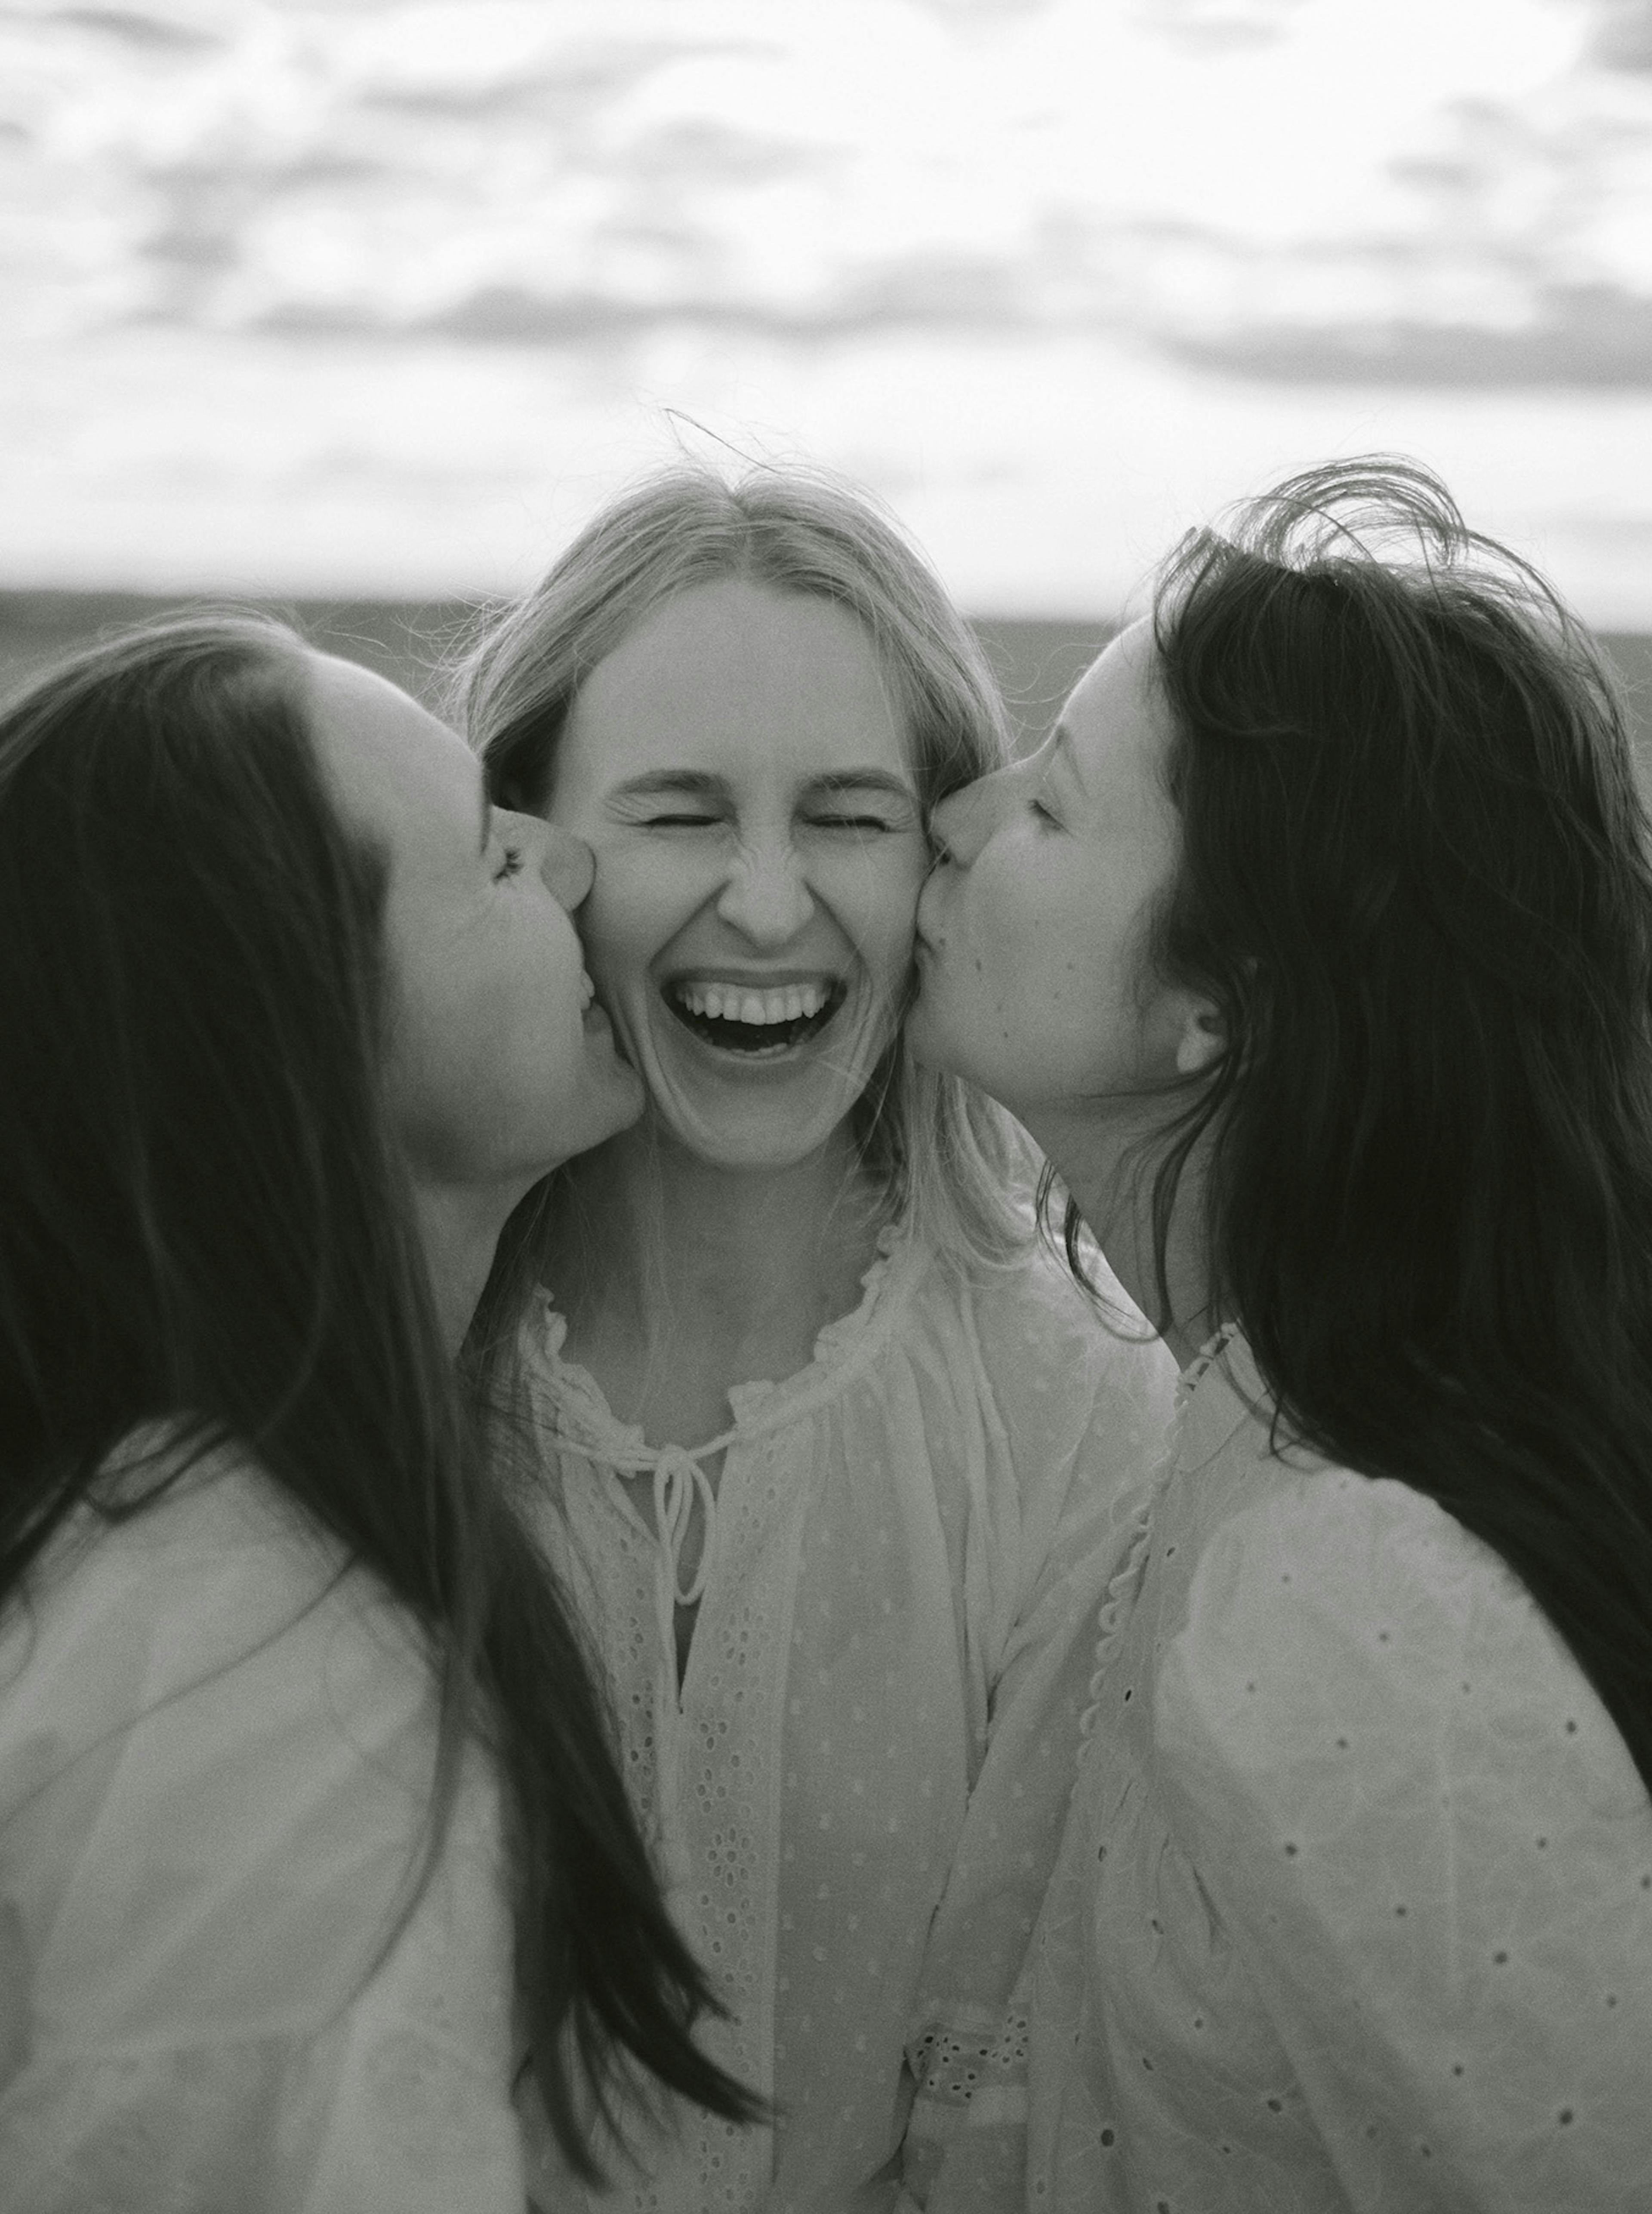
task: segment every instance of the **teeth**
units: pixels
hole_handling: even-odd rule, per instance
[[[758,1026],[782,1024],[813,1017],[825,1006],[830,995],[830,986],[812,982],[775,988],[762,992],[716,983],[688,981],[674,986],[676,998],[693,1014]]]

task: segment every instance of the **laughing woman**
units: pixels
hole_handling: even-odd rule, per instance
[[[1528,571],[1469,532],[1435,481],[1401,464],[1352,464],[1300,478],[1172,560],[1154,605],[1086,675],[1043,755],[942,807],[946,859],[925,895],[917,1049],[995,1092],[1042,1141],[1105,1252],[1185,1363],[1177,1451],[1101,1631],[1091,1739],[1035,1956],[1029,2203],[1067,2214],[1626,2214],[1646,2205],[1652,2145],[1652,884],[1646,819],[1619,712],[1588,643]]]
[[[707,2048],[778,2104],[779,2127],[747,2134],[688,2113],[658,2136],[620,2203],[682,2214],[763,2207],[1019,2206],[1025,2031],[1010,2007],[1065,1806],[1089,1671],[1088,1629],[1169,1413],[1169,1362],[1101,1333],[1006,1200],[1009,1159],[996,1114],[909,1066],[899,1037],[933,801],[1003,757],[1000,708],[975,645],[920,559],[871,508],[830,486],[762,471],[732,489],[701,474],[668,475],[601,517],[485,645],[470,675],[470,726],[498,797],[579,833],[598,857],[584,934],[595,983],[648,1094],[643,1122],[554,1180],[544,1205],[516,1220],[479,1326],[482,1357],[521,1345],[538,1446],[537,1488],[545,1537],[584,1601],[613,1685],[630,1777],[682,1926],[731,2011]],[[547,2204],[581,2203],[548,2168]]]

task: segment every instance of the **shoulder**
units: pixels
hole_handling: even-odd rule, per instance
[[[1114,1420],[1130,1411],[1148,1421],[1166,1422],[1172,1406],[1177,1368],[1168,1351],[1103,1264],[1096,1277],[1098,1297],[1086,1295],[1062,1262],[1041,1241],[1031,1244],[1013,1260],[990,1268],[936,1259],[924,1279],[919,1306],[925,1318],[953,1321],[967,1336],[980,1366],[1006,1403],[1091,1409],[1100,1398]]]
[[[1278,1645],[1282,1636],[1304,1654],[1319,1648],[1403,1654],[1465,1644],[1488,1616],[1513,1634],[1529,1636],[1539,1626],[1536,1609],[1504,1563],[1425,1493],[1391,1479],[1374,1478],[1285,1449],[1271,1452],[1264,1422],[1251,1417],[1216,1466],[1191,1471],[1182,1483],[1221,1484],[1230,1501],[1207,1524],[1191,1577],[1188,1623],[1200,1638],[1232,1638],[1235,1650]]]
[[[291,1672],[321,1644],[364,1631],[369,1616],[384,1612],[372,1580],[352,1568],[339,1541],[311,1521],[249,1454],[224,1446],[189,1462],[166,1452],[119,1455],[101,1477],[98,1505],[83,1505],[63,1527],[6,1615],[0,1637],[0,1670],[9,1720],[29,1695],[94,1704],[105,1725],[276,1645]]]
[[[149,2034],[158,2023],[193,2040],[192,2015],[229,2030],[291,2028],[340,2002],[383,1930],[421,1836],[433,1772],[437,1690],[411,1623],[371,1579],[310,1530],[254,1461],[229,1453],[191,1471],[161,1500],[111,1526],[84,1513],[0,1631],[0,1888],[21,1920],[41,1976],[106,2034]],[[120,1959],[121,1977],[102,1975],[98,1959]]]
[[[1133,1542],[1135,1527],[1164,1465],[1172,1433],[1176,1373],[1174,1361],[1120,1293],[1111,1312],[1099,1312],[1053,1255],[1034,1249],[1009,1266],[960,1274],[943,1264],[930,1269],[904,1349],[918,1378],[927,1437],[951,1443],[950,1463],[972,1471],[985,1522],[1003,1535],[1015,1564],[1013,1583],[1023,1607],[1034,1582],[1071,1571],[1097,1592]]]
[[[1196,1533],[1186,1594],[1163,1648],[1153,1711],[1156,1742],[1188,1774],[1216,1774],[1264,1792],[1317,1781],[1337,1796],[1337,1764],[1348,1762],[1363,1800],[1423,1780],[1437,1799],[1442,1778],[1530,1763],[1533,1789],[1546,1761],[1557,1787],[1633,1806],[1643,1796],[1620,1738],[1563,1642],[1506,1563],[1429,1496],[1405,1484],[1320,1463],[1268,1455],[1265,1425],[1253,1419],[1215,1464],[1180,1480],[1231,1488],[1235,1503]],[[1248,1483],[1236,1465],[1248,1449],[1254,1473]]]

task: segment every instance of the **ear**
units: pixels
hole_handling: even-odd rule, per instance
[[[1190,998],[1186,1004],[1174,1053],[1177,1072],[1184,1078],[1202,1074],[1221,1056],[1227,1044],[1225,1028],[1213,1005],[1208,1001]]]

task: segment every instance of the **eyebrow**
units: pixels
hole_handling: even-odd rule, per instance
[[[906,781],[885,771],[866,767],[828,773],[811,780],[810,789],[827,792],[867,790],[882,792],[911,804],[915,804],[915,795]]]
[[[724,800],[730,795],[726,779],[700,771],[665,769],[643,774],[616,786],[613,796],[638,798],[665,793],[688,794]],[[874,790],[885,792],[909,804],[916,804],[915,795],[908,783],[885,771],[868,766],[824,773],[809,780],[805,789],[812,792]]]
[[[612,797],[641,797],[666,793],[691,793],[713,798],[726,795],[726,786],[722,779],[701,772],[667,769],[646,773],[626,780],[615,788]]]

